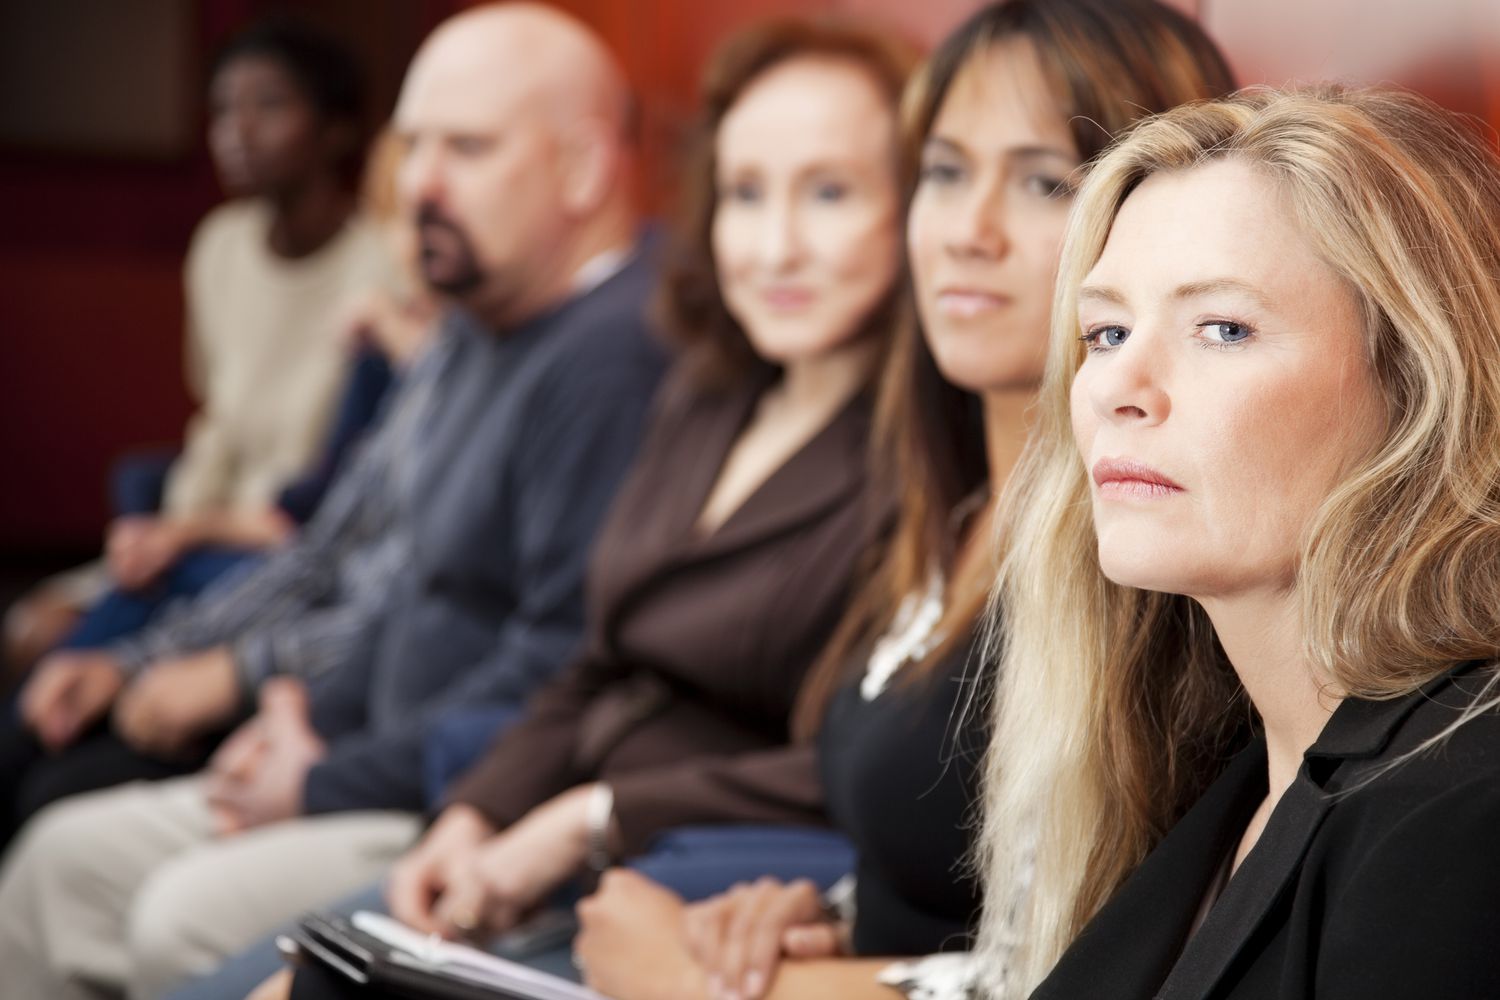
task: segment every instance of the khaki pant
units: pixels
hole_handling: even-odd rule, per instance
[[[303,911],[322,906],[380,877],[420,831],[419,817],[404,813],[345,813],[299,819],[220,839],[213,837],[201,777],[154,783],[138,783],[65,800],[42,811],[21,833],[0,873],[0,1000],[89,1000],[127,990],[134,1000],[158,997],[186,980],[213,970],[220,961],[251,945]]]

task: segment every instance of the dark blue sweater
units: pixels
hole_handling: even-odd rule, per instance
[[[407,508],[409,556],[363,654],[313,683],[314,724],[330,743],[330,753],[308,776],[303,799],[306,813],[362,809],[423,809],[421,748],[443,716],[456,709],[518,704],[568,659],[581,634],[584,566],[595,531],[636,449],[654,387],[665,365],[665,354],[649,330],[644,307],[655,278],[644,250],[601,285],[517,329],[494,333],[459,313],[443,333],[456,339],[421,430],[421,455]]]

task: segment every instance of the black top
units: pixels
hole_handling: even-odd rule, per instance
[[[1500,953],[1491,930],[1500,914],[1500,714],[1490,711],[1462,725],[1436,749],[1381,770],[1454,722],[1489,676],[1470,664],[1397,701],[1346,700],[1335,712],[1269,819],[1266,829],[1191,939],[1188,932],[1218,866],[1233,849],[1266,791],[1265,750],[1259,743],[1239,756],[1090,923],[1032,1000],[1088,998],[1186,1000],[1269,998],[1280,1000],[1475,1000],[1500,996]]]
[[[968,862],[971,823],[976,819],[978,767],[986,741],[988,708],[971,702],[970,650],[961,647],[927,677],[913,678],[898,671],[878,697],[866,702],[857,682],[844,688],[831,703],[820,736],[820,766],[830,818],[853,840],[858,853],[853,944],[856,954],[900,956],[968,948],[978,919],[981,891]]]

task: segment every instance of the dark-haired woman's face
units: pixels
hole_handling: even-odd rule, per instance
[[[209,145],[222,186],[232,196],[272,195],[298,185],[318,171],[330,169],[326,129],[315,107],[280,63],[268,56],[247,55],[231,59],[214,77],[209,92]]]
[[[915,291],[927,341],[940,370],[949,381],[978,393],[1033,386],[1040,381],[1045,357],[1054,280],[1072,192],[1069,183],[1080,160],[1071,134],[1031,44],[1017,40],[1003,42],[971,58],[950,85],[922,149],[920,179],[909,212],[908,244]]]
[[[765,72],[746,88],[721,122],[716,139],[717,197],[711,239],[716,271],[724,301],[759,355],[780,364],[816,357],[850,342],[892,287],[899,267],[899,194],[893,159],[895,113],[870,74],[851,60],[807,57],[790,60]]]

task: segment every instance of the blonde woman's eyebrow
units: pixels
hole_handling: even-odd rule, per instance
[[[1080,303],[1087,301],[1120,306],[1127,305],[1126,297],[1118,290],[1108,286],[1091,285],[1080,287],[1078,294]]]
[[[1249,283],[1233,278],[1216,278],[1185,283],[1177,287],[1172,294],[1173,299],[1183,300],[1227,293],[1241,295],[1251,300],[1257,307],[1270,310],[1271,304],[1262,291]]]
[[[1190,282],[1177,286],[1171,293],[1170,298],[1181,301],[1218,294],[1229,293],[1241,295],[1251,300],[1259,307],[1269,310],[1272,304],[1258,288],[1241,280],[1230,278],[1217,278]],[[1087,285],[1079,288],[1078,297],[1080,303],[1087,302],[1121,306],[1127,306],[1128,300],[1124,293],[1114,287],[1099,285]]]

